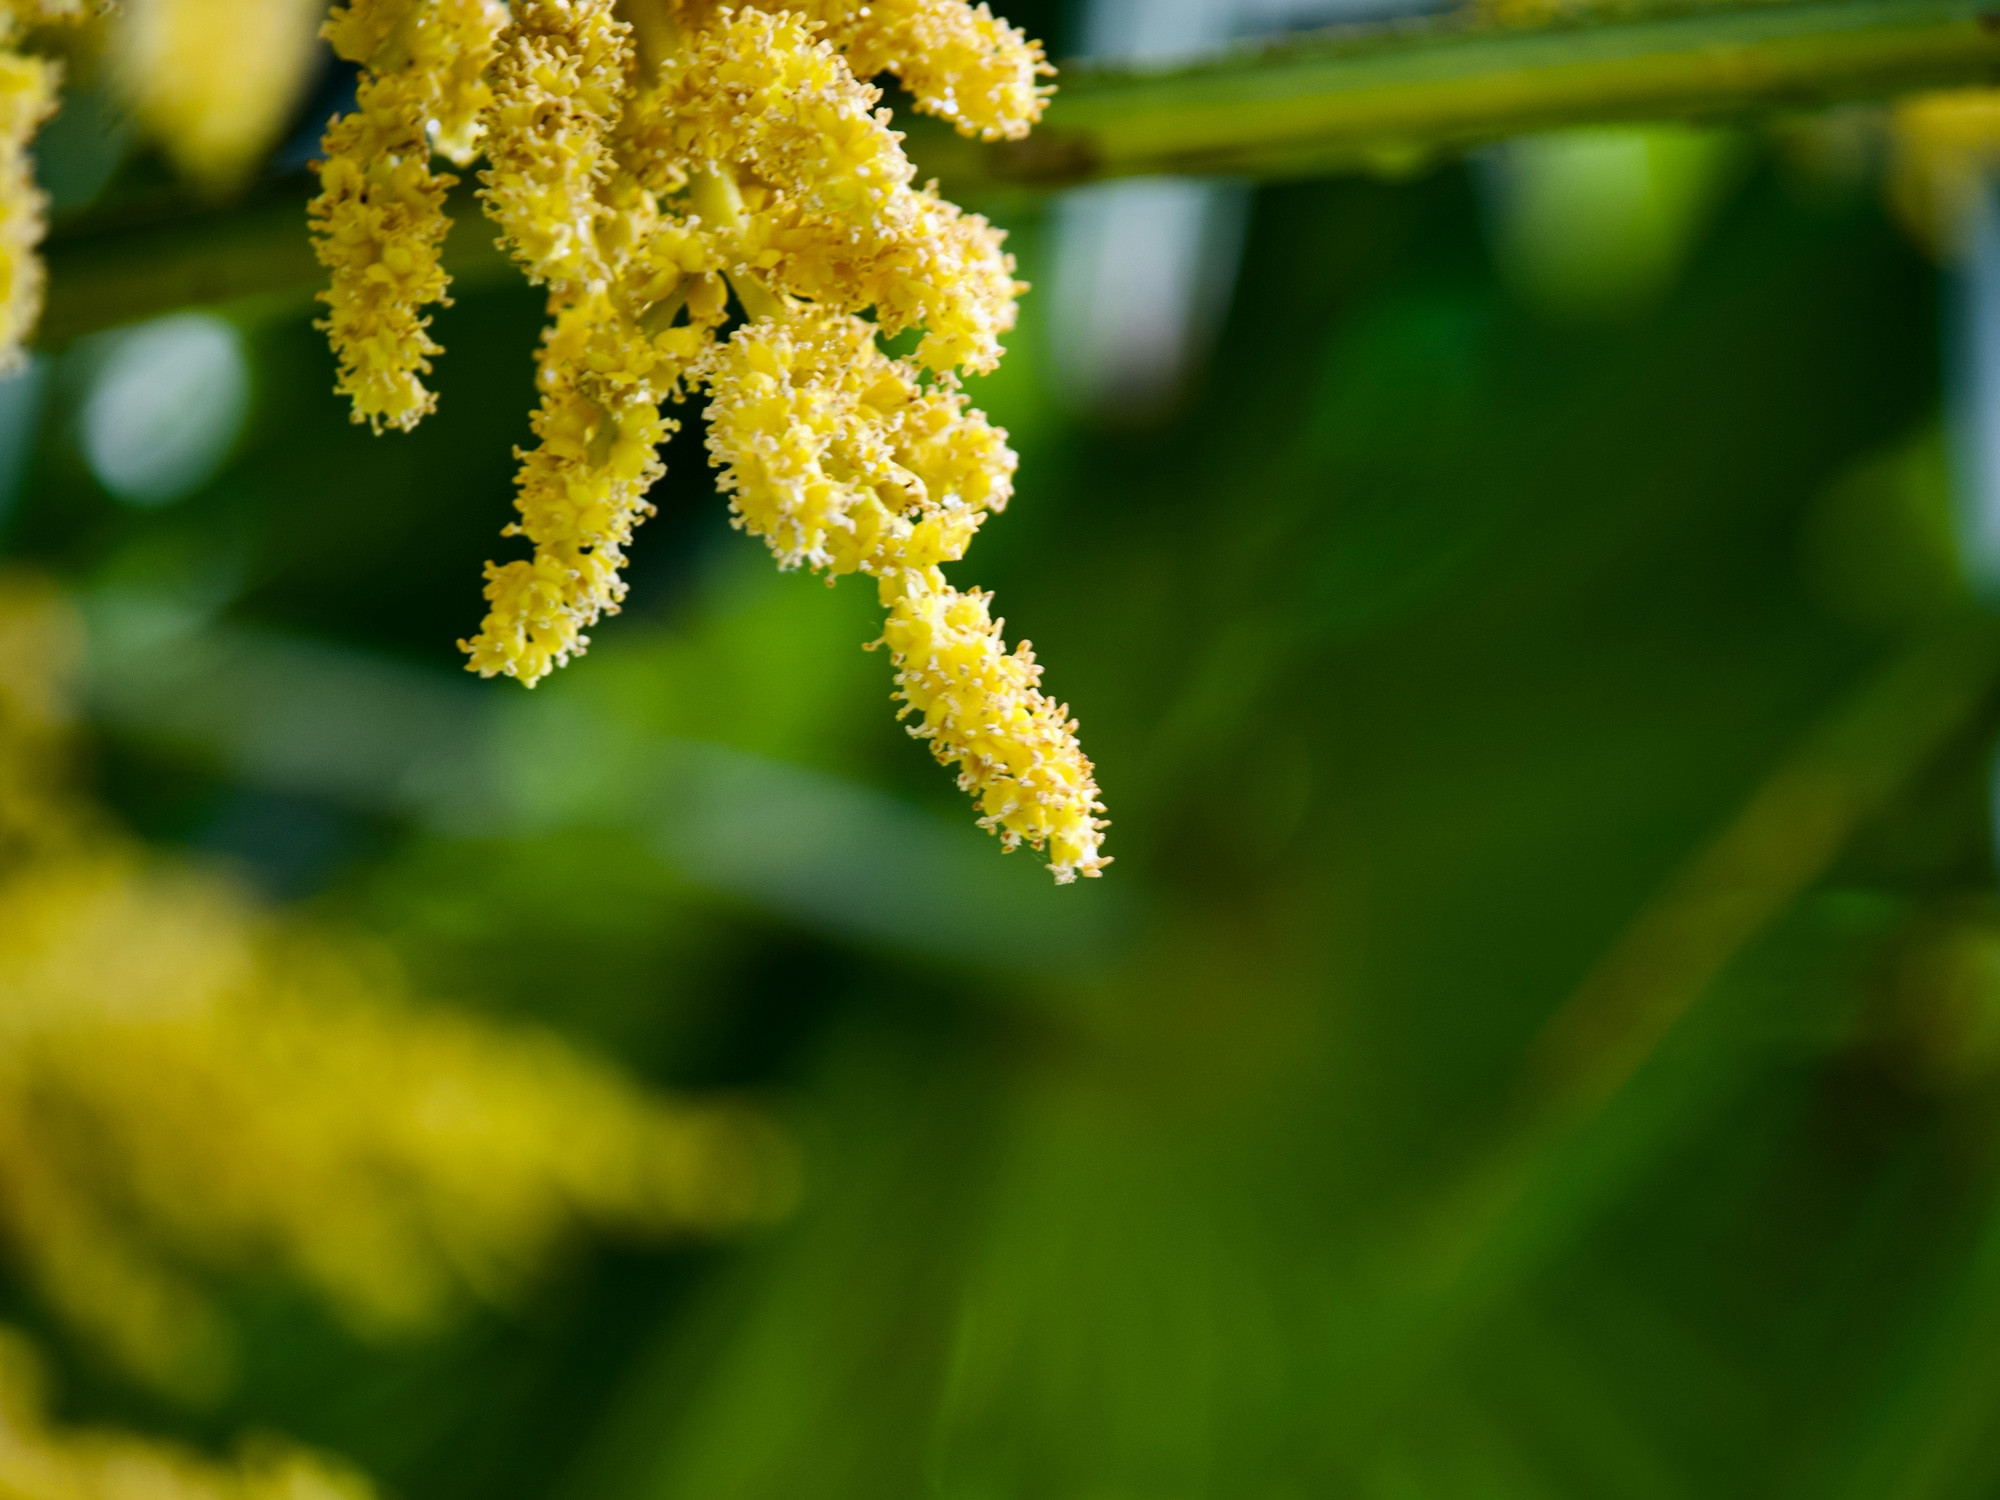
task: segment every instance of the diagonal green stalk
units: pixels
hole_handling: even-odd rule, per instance
[[[1974,614],[1946,622],[1895,659],[1814,727],[1674,878],[1642,909],[1554,1016],[1532,1050],[1515,1111],[1474,1159],[1390,1230],[1379,1262],[1365,1278],[1375,1335],[1353,1362],[1353,1422],[1378,1421],[1438,1353],[1573,1240],[1610,1201],[1613,1183],[1631,1170],[1610,1127],[1615,1110],[1634,1103],[1643,1069],[1659,1069],[1669,1034],[1683,1026],[1728,970],[1828,872],[1859,830],[1890,807],[1952,741],[1987,720],[2000,682],[2000,621]],[[1641,1142],[1674,1127],[1671,1116],[1631,1127]],[[2000,1266],[2000,1232],[1991,1251]]]
[[[1306,37],[1168,72],[1067,72],[1043,125],[1025,142],[951,151],[933,137],[924,144],[951,187],[980,182],[1051,185],[1104,177],[1158,173],[1233,174],[1269,179],[1351,170],[1402,170],[1432,155],[1523,132],[1588,122],[1724,117],[1890,95],[1915,89],[1988,82],[2000,76],[2000,15],[1987,0],[1785,0],[1692,9],[1678,14],[1626,13],[1532,29],[1481,26],[1458,17]]]
[[[1942,746],[1990,703],[2000,665],[2000,625],[1975,615],[1921,642],[1809,735],[1704,849],[1650,902],[1570,996],[1535,1044],[1523,1090],[1522,1113],[1538,1127],[1559,1128],[1594,1116],[1620,1091],[1735,958],[1829,868],[1864,821],[1880,812]]]

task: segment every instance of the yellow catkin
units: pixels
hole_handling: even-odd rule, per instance
[[[375,1490],[361,1474],[325,1457],[264,1437],[233,1461],[217,1461],[165,1443],[111,1430],[57,1427],[46,1419],[41,1366],[25,1339],[10,1330],[0,1330],[0,1492],[13,1500],[372,1500]]]
[[[12,18],[32,8],[16,7],[0,14],[0,375],[18,369],[25,359],[25,345],[41,312],[45,275],[38,249],[46,228],[47,196],[36,183],[29,147],[36,132],[56,107],[57,69],[53,63],[16,51],[12,44],[17,25]]]
[[[1004,622],[990,617],[990,594],[957,591],[933,568],[884,580],[881,591],[889,612],[883,639],[897,665],[898,696],[920,720],[911,733],[928,740],[939,762],[960,767],[959,785],[978,799],[982,826],[999,833],[1009,848],[1023,842],[1046,853],[1058,883],[1098,874],[1109,859],[1102,855],[1103,810],[1090,761],[1081,751],[1067,706],[1053,702],[1040,690],[1041,668],[1026,640],[1009,653],[1002,634]]]
[[[633,529],[652,510],[645,493],[664,471],[656,450],[673,426],[657,408],[680,390],[691,363],[725,310],[714,250],[707,238],[659,205],[659,190],[685,183],[658,159],[657,129],[635,128],[622,93],[635,62],[630,30],[602,0],[544,0],[522,6],[498,68],[484,198],[531,278],[549,284],[551,320],[537,360],[540,401],[532,419],[537,445],[521,455],[516,504],[520,519],[506,530],[533,543],[533,558],[486,566],[487,615],[477,636],[460,644],[482,676],[511,675],[530,685],[584,649],[589,626],[618,608],[626,590],[621,573]],[[650,92],[632,102],[635,111],[657,111],[660,97]],[[668,317],[648,316],[666,302]],[[684,307],[691,321],[672,325]]]
[[[549,1036],[415,1003],[384,956],[262,913],[230,884],[148,856],[63,796],[58,776],[68,714],[51,676],[76,639],[52,592],[11,581],[0,587],[0,1248],[47,1305],[131,1371],[170,1391],[213,1395],[226,1371],[227,1335],[196,1273],[280,1269],[320,1292],[360,1333],[390,1333],[431,1321],[465,1300],[512,1297],[560,1240],[592,1226],[656,1236],[732,1231],[783,1208],[788,1165],[770,1125],[736,1106],[658,1100]]]
[[[851,316],[799,309],[788,318],[760,320],[735,334],[713,362],[709,444],[741,525],[767,541],[783,566],[806,565],[835,574],[859,571],[875,578],[888,615],[883,637],[897,669],[898,694],[940,763],[958,766],[960,786],[978,800],[983,825],[1005,841],[1045,849],[1058,882],[1097,874],[1105,864],[1098,790],[1067,710],[1041,693],[1040,668],[1026,642],[1010,654],[985,594],[959,592],[946,582],[939,565],[959,559],[987,513],[1005,507],[1015,462],[1004,436],[954,392],[921,386],[916,368],[880,353],[871,324]]]
[[[340,363],[337,389],[351,399],[354,421],[408,430],[435,408],[435,396],[421,381],[439,347],[427,332],[426,305],[445,302],[449,279],[441,265],[441,248],[450,225],[443,203],[455,179],[430,165],[434,149],[463,164],[473,158],[490,95],[484,76],[508,14],[498,0],[356,0],[329,16],[324,33],[339,55],[362,66],[356,109],[328,126],[319,171],[321,191],[308,207],[317,255],[332,275],[320,297],[329,310],[322,323]]]
[[[110,52],[116,81],[135,118],[183,175],[205,190],[220,193],[235,188],[260,161],[296,107],[316,59],[315,37],[325,6],[318,0],[123,0],[114,15]]]
[[[516,504],[520,519],[505,534],[525,536],[535,547],[533,559],[486,565],[488,613],[476,638],[461,643],[473,669],[486,676],[512,675],[530,686],[588,646],[587,629],[606,613],[615,613],[626,589],[620,573],[635,525],[652,511],[645,493],[665,470],[656,453],[670,427],[657,408],[684,366],[666,338],[655,337],[617,312],[607,290],[595,289],[552,296],[555,322],[545,335],[537,364],[541,399],[532,419],[537,445],[521,455]]]
[[[600,191],[613,171],[612,140],[634,55],[629,25],[615,18],[611,0],[521,0],[497,63],[482,198],[504,239],[534,282],[576,286],[602,281],[610,271],[597,243]]]

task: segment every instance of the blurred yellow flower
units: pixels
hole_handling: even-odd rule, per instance
[[[207,190],[221,193],[237,186],[255,166],[297,106],[315,60],[315,37],[324,9],[323,0],[120,0],[109,43],[116,80],[138,123],[156,139],[182,174]]]
[[[1961,89],[1917,95],[1899,101],[1891,114],[1893,149],[1890,191],[1892,202],[1910,229],[1936,252],[1951,254],[1962,253],[1980,191],[2000,174],[2000,89]]]
[[[503,1299],[519,1291],[560,1240],[582,1226],[652,1235],[735,1231],[783,1210],[789,1158],[769,1123],[736,1105],[663,1103],[550,1037],[411,1003],[383,957],[260,914],[226,881],[146,858],[61,791],[63,699],[49,684],[70,632],[52,594],[15,582],[0,591],[0,1239],[48,1304],[136,1372],[165,1388],[202,1396],[228,1377],[228,1342],[195,1274],[272,1265],[316,1288],[363,1334],[418,1328],[466,1298]]]
[[[247,1449],[235,1463],[218,1463],[171,1446],[112,1431],[52,1428],[44,1415],[40,1368],[31,1349],[17,1334],[0,1329],[0,1492],[13,1500],[372,1500],[374,1489],[362,1476],[321,1456],[267,1440]]]

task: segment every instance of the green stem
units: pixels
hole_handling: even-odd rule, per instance
[[[1828,874],[1856,834],[1895,805],[1953,742],[1989,723],[2000,674],[2000,623],[1983,615],[1947,621],[1871,678],[1812,729],[1634,919],[1555,1016],[1533,1049],[1514,1115],[1478,1146],[1478,1154],[1388,1229],[1364,1280],[1373,1335],[1357,1342],[1339,1421],[1366,1425],[1388,1410],[1438,1353],[1538,1269],[1544,1268],[1617,1201],[1617,1185],[1675,1139],[1676,1117],[1701,1108],[1705,1088],[1690,1085],[1687,1061],[1662,1056],[1664,1042],[1717,987],[1717,980]],[[1709,1034],[1699,1069],[1713,1083],[1760,1043],[1756,1020]],[[1635,1075],[1654,1067],[1650,1098]],[[2000,1226],[1990,1252],[2000,1269]]]
[[[745,222],[745,207],[739,186],[730,171],[718,166],[697,173],[690,179],[689,196],[691,204],[702,219],[722,229],[734,232],[741,229]]]
[[[1230,174],[1270,179],[1352,170],[1404,169],[1432,155],[1519,133],[1587,122],[1712,118],[1886,96],[1915,89],[1991,82],[2000,76],[2000,15],[1987,0],[1769,0],[1668,14],[1625,14],[1536,29],[1497,28],[1453,18],[1302,38],[1171,71],[1069,71],[1041,127],[1027,141],[982,147],[926,132],[919,152],[926,167],[960,190],[980,183],[1050,185],[1137,174]]]
[[[50,272],[47,302],[34,339],[40,347],[59,347],[82,335],[189,306],[253,305],[274,313],[305,313],[327,279],[308,238],[304,204],[310,188],[304,183],[278,186],[224,209],[193,208],[178,199],[132,206],[115,215],[59,226],[44,249]],[[494,232],[469,189],[460,189],[449,204],[454,223],[443,254],[458,293],[519,275],[494,242]]]
[[[662,64],[679,49],[682,33],[672,0],[617,0],[618,16],[631,24],[644,80],[649,81],[656,76]]]
[[[1641,912],[1548,1024],[1532,1052],[1522,1100],[1525,1116],[1541,1124],[1589,1118],[1617,1094],[1730,963],[1825,873],[1865,821],[1879,814],[1953,737],[1990,705],[2000,667],[2000,627],[1983,615],[1955,622],[1917,645],[1811,733],[1723,828]]]
[[[739,185],[728,170],[719,166],[694,175],[690,184],[690,201],[702,219],[732,233],[740,230],[746,225],[746,212]],[[753,319],[774,318],[784,310],[784,301],[767,288],[761,279],[747,267],[738,266],[728,270],[725,274],[747,316]]]
[[[737,268],[725,274],[745,313],[751,319],[776,319],[784,313],[786,305],[783,299],[768,289],[755,273],[742,268]]]

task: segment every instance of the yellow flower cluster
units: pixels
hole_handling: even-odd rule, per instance
[[[617,608],[626,590],[620,573],[633,529],[651,510],[645,494],[663,471],[656,449],[672,429],[659,404],[677,395],[706,334],[724,315],[724,301],[712,249],[691,228],[662,207],[661,194],[642,180],[645,149],[631,135],[641,116],[626,109],[625,92],[634,61],[630,30],[603,0],[532,0],[522,5],[499,67],[483,198],[530,278],[549,286],[551,323],[538,356],[539,404],[531,422],[539,444],[523,456],[517,504],[521,519],[507,531],[534,544],[534,560],[487,565],[488,616],[477,639],[465,644],[475,671],[512,674],[531,684],[585,648],[587,627]],[[690,325],[668,326],[685,307]]]
[[[234,1463],[218,1463],[169,1445],[111,1431],[52,1428],[45,1417],[40,1366],[30,1346],[17,1334],[0,1330],[0,1492],[13,1500],[371,1500],[375,1490],[359,1475],[322,1457],[266,1439],[249,1448]]]
[[[29,146],[43,122],[55,112],[59,69],[54,62],[19,51],[20,36],[29,26],[74,22],[89,13],[81,0],[0,0],[0,374],[11,372],[23,363],[25,342],[40,315],[46,274],[37,251],[46,229],[47,195],[37,186]]]
[[[991,371],[1001,357],[999,338],[1013,326],[1018,285],[998,234],[982,217],[965,215],[930,190],[913,190],[914,170],[878,105],[879,93],[856,80],[844,59],[795,16],[743,12],[702,33],[664,70],[668,147],[696,183],[752,181],[760,185],[754,203],[735,193],[720,201],[695,201],[727,262],[759,277],[771,289],[849,312],[873,307],[879,331],[890,337],[917,327],[926,334],[914,358],[932,371]]]
[[[450,222],[444,212],[445,196],[458,179],[432,169],[433,151],[463,165],[473,158],[491,91],[484,78],[508,15],[500,0],[355,0],[329,17],[324,32],[339,56],[362,66],[355,111],[329,125],[320,169],[321,192],[308,207],[317,256],[331,273],[331,285],[320,294],[329,311],[322,323],[340,360],[339,390],[351,398],[355,420],[409,430],[435,407],[435,397],[421,381],[439,347],[428,334],[424,306],[445,301],[448,280],[439,259]]]
[[[35,183],[28,143],[55,106],[54,69],[47,61],[10,51],[0,51],[0,374],[19,367],[25,341],[40,312],[45,276],[37,250],[45,229],[46,197]]]
[[[829,40],[846,56],[855,77],[868,78],[884,72],[895,74],[920,108],[986,140],[1026,137],[1050,90],[1037,81],[1053,74],[1038,49],[1022,46],[1019,34],[992,15],[986,4],[970,7],[947,0],[810,0],[793,8],[826,26]]]
[[[598,219],[608,217],[597,198],[613,169],[611,133],[621,113],[621,98],[631,60],[628,27],[614,18],[612,0],[522,0],[496,66],[483,200],[533,282],[574,288],[605,280],[611,269],[597,243]]]
[[[972,7],[961,0],[780,0],[763,8],[788,11],[817,30],[845,60],[852,76],[865,80],[886,72],[895,75],[921,111],[946,119],[964,133],[989,140],[1023,138],[1030,132],[1052,90],[1039,80],[1054,75],[1039,46],[995,16],[984,2]],[[725,7],[714,0],[680,0],[674,7],[679,25],[690,30],[711,30]]]
[[[420,1326],[466,1298],[503,1299],[518,1290],[559,1240],[585,1226],[656,1234],[729,1232],[782,1210],[790,1167],[782,1143],[762,1118],[732,1105],[663,1103],[548,1037],[410,1003],[383,959],[261,916],[228,884],[152,861],[63,799],[54,783],[63,712],[46,679],[67,635],[48,596],[11,588],[0,596],[0,1095],[0,1244],[50,1306],[133,1371],[170,1390],[211,1391],[228,1375],[227,1334],[189,1269],[282,1268],[318,1290],[364,1334]]]
[[[488,616],[466,648],[473,670],[534,682],[587,647],[587,630],[622,602],[624,556],[661,468],[656,449],[675,425],[659,408],[696,390],[710,395],[711,449],[742,526],[768,539],[781,563],[875,577],[904,708],[1006,843],[1046,849],[1059,881],[1101,870],[1102,805],[1067,711],[1043,695],[1031,651],[1008,652],[983,594],[956,592],[940,573],[1010,493],[1015,460],[1001,433],[968,407],[957,379],[996,367],[1021,288],[994,227],[920,186],[869,76],[895,72],[922,107],[985,139],[1021,137],[1042,111],[1048,68],[1037,45],[967,0],[811,0],[734,9],[700,0],[639,0],[629,6],[647,48],[608,0],[517,0],[489,74],[483,203],[532,281],[548,287],[550,322],[539,354],[535,449],[522,455],[515,525],[534,556],[487,567]],[[435,269],[436,234],[423,231],[407,257]],[[886,356],[878,340],[915,334],[908,359]],[[342,344],[343,369],[388,363]],[[398,369],[415,371],[433,350],[425,339]],[[724,340],[732,299],[743,324]],[[330,158],[352,150],[329,136]]]

